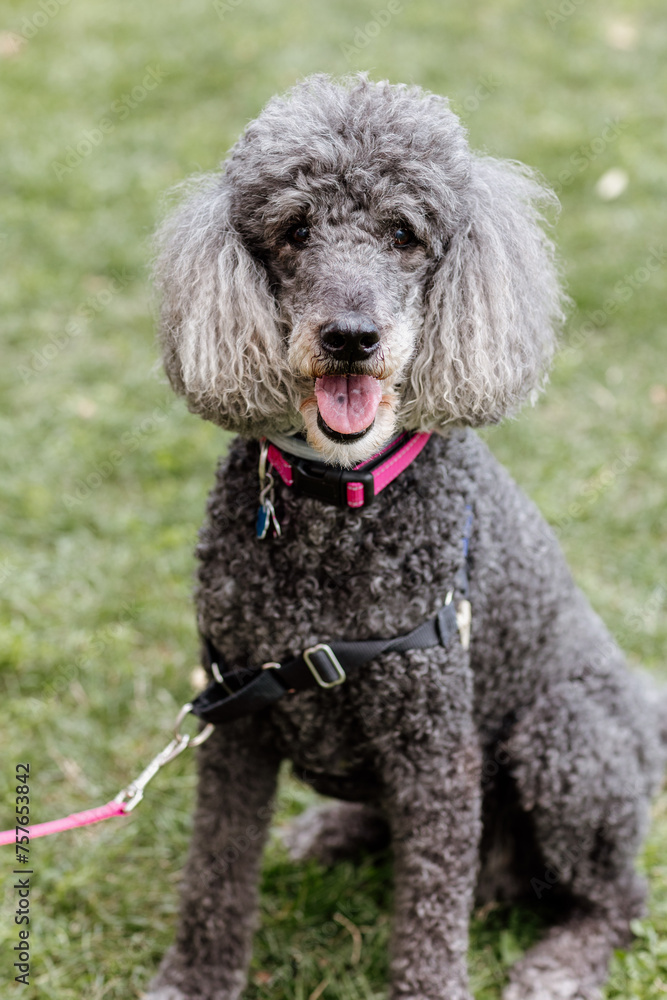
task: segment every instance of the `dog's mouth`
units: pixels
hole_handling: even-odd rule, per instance
[[[380,380],[369,375],[323,376],[315,380],[315,393],[318,409],[317,423],[323,434],[333,441],[340,443],[352,443],[364,437],[373,427],[383,392]]]

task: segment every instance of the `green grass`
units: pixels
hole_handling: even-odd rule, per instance
[[[246,0],[219,15],[212,3],[71,2],[47,17],[37,2],[4,5],[3,28],[33,35],[12,57],[15,37],[2,35],[0,222],[2,349],[0,412],[1,583],[2,827],[13,822],[13,765],[30,761],[33,822],[105,802],[162,746],[175,711],[190,695],[196,645],[191,601],[194,540],[224,435],[187,414],[158,373],[146,269],[148,243],[165,189],[193,171],[212,168],[266,98],[308,72],[368,69],[374,77],[413,81],[449,95],[466,120],[474,146],[531,163],[563,191],[558,237],[575,306],[549,391],[534,410],[486,435],[492,446],[556,526],[578,580],[634,660],[664,677],[667,383],[664,366],[666,261],[643,277],[654,247],[664,253],[665,94],[667,33],[662,0],[561,5],[572,13],[557,21],[558,0],[482,0],[463,6],[408,0],[376,38],[360,34],[382,4]],[[174,931],[178,876],[189,834],[194,762],[187,753],[158,777],[133,817],[33,843],[32,985],[13,984],[11,949],[16,942],[11,849],[5,848],[4,898],[0,922],[2,996],[58,1000],[126,1000],[140,995]],[[258,935],[248,997],[306,1000],[324,984],[323,1000],[384,997],[391,887],[388,862],[327,870],[288,864],[275,842],[267,853],[263,886],[263,927]],[[607,996],[653,1000],[667,993],[667,802],[662,798],[641,862],[652,886],[651,909],[632,949],[615,960]],[[497,910],[475,918],[470,956],[477,997],[497,998],[509,963],[534,938],[546,915],[536,910]],[[616,200],[602,201],[595,184],[611,167],[626,171],[629,186]],[[281,791],[281,821],[308,801],[308,794],[286,777]],[[78,163],[69,152],[87,137],[100,141]],[[352,923],[362,934],[361,957],[354,962]],[[138,90],[150,69],[153,89]],[[599,321],[581,330],[589,312]]]

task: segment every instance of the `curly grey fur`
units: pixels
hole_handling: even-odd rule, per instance
[[[301,427],[304,406],[311,444],[333,462],[347,446],[323,444],[308,424],[308,401],[318,366],[316,326],[339,309],[363,309],[378,321],[388,412],[396,427],[450,427],[498,420],[541,384],[562,309],[551,246],[540,230],[537,203],[547,197],[525,169],[472,156],[447,102],[418,90],[355,79],[340,85],[318,75],[271,102],[236,145],[222,175],[199,181],[195,195],[161,231],[157,278],[162,294],[162,339],[168,376],[196,412],[242,434],[218,473],[199,546],[198,621],[230,665],[259,665],[333,638],[391,637],[411,630],[440,608],[459,567],[466,504],[475,507],[471,557],[472,644],[383,655],[335,690],[302,692],[255,716],[219,728],[201,749],[199,801],[184,885],[179,933],[151,989],[149,1000],[236,1000],[242,992],[256,919],[258,871],[280,762],[286,758],[318,791],[358,804],[302,820],[291,837],[295,852],[331,860],[341,852],[391,833],[395,862],[396,899],[392,956],[391,1000],[470,1000],[466,966],[468,922],[474,898],[562,898],[570,911],[515,967],[506,1000],[590,999],[604,978],[611,950],[629,940],[629,921],[642,912],[645,889],[633,866],[665,763],[665,703],[627,671],[622,655],[571,579],[555,538],[532,505],[469,429],[433,437],[418,459],[366,509],[345,511],[297,495],[279,481],[275,499],[283,537],[255,540],[258,434]],[[421,242],[404,256],[387,243],[386,225],[399,221],[413,229]],[[307,217],[313,234],[308,250],[298,253],[284,242],[286,226]]]

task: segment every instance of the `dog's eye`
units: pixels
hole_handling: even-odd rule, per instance
[[[394,247],[403,248],[410,246],[415,242],[415,237],[411,230],[403,226],[398,226],[394,231],[392,235],[392,243]]]
[[[302,245],[306,243],[310,235],[310,229],[307,225],[300,223],[291,227],[286,234],[289,242],[296,245]]]

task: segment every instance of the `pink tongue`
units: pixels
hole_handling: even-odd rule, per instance
[[[361,432],[372,425],[382,394],[381,381],[370,376],[325,376],[317,379],[315,383],[315,393],[320,414],[325,423],[333,430],[343,434],[352,434]]]

